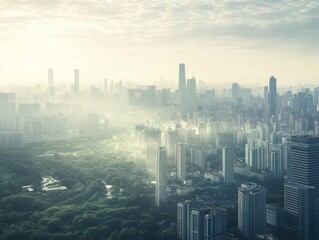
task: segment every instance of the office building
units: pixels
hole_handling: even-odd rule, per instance
[[[291,150],[290,154],[291,158],[290,165],[290,182],[307,186],[315,187],[316,195],[316,200],[319,201],[319,136],[291,136]],[[319,204],[316,205],[318,210]]]
[[[179,63],[179,95],[181,103],[184,103],[186,99],[186,77],[185,68],[185,64],[181,63],[180,65]]]
[[[269,102],[268,97],[269,95],[268,90],[269,92],[268,86],[264,86],[264,97],[265,105],[268,105],[268,100]]]
[[[282,209],[279,205],[273,204],[266,204],[266,223],[269,228],[274,229],[275,229],[281,226],[282,220]]]
[[[315,204],[315,188],[299,184],[293,183],[287,183],[284,187],[284,204],[285,224],[287,228],[291,230],[292,234],[296,236],[298,240],[312,240],[319,239],[315,237],[315,229],[316,221],[314,208]]]
[[[272,76],[271,75],[269,82],[269,93],[268,97],[269,103],[269,116],[276,115],[277,105],[276,106],[277,100],[277,93],[276,82],[276,78]]]
[[[285,221],[286,224],[292,226],[291,229],[297,229],[297,232],[299,239],[316,239],[314,235],[315,235],[313,228],[314,223],[318,220],[319,212],[319,136],[291,136],[290,166],[288,164],[288,172],[289,182],[285,184],[284,199]]]

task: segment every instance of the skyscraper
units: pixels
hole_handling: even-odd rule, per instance
[[[186,178],[186,151],[187,145],[184,143],[176,143],[175,160],[176,160],[177,170],[177,175],[180,180],[185,180]]]
[[[189,239],[190,240],[202,240],[204,237],[204,215],[208,213],[208,209],[199,207],[194,207],[190,212],[190,220],[188,226],[190,230]]]
[[[194,104],[196,101],[196,96],[197,92],[196,81],[195,77],[190,78],[192,79],[187,79],[187,102],[190,104]]]
[[[169,159],[174,161],[175,156],[176,148],[176,144],[178,141],[178,131],[170,128],[167,131],[166,135],[165,144],[167,151],[167,156]]]
[[[255,183],[249,182],[250,183],[242,184],[238,189],[238,227],[243,237],[249,239],[254,239],[255,235],[265,233],[266,219],[266,191],[264,187]]]
[[[237,103],[237,101],[239,97],[240,92],[239,85],[238,83],[233,83],[232,86],[231,96],[232,94],[231,98],[232,96],[232,103],[236,105]]]
[[[213,207],[208,203],[189,201],[186,201],[177,203],[177,240],[225,240],[226,238],[227,225],[226,222],[227,216],[227,212],[225,209]]]
[[[228,147],[224,147],[222,151],[222,165],[223,169],[222,172],[225,184],[232,184],[233,182],[233,166],[232,149]]]
[[[108,80],[106,79],[104,79],[104,94],[107,98],[108,94]]]
[[[274,145],[270,151],[270,170],[273,174],[275,179],[283,179],[283,145]]]
[[[157,147],[157,151],[156,172],[156,183],[155,200],[155,204],[158,208],[164,201],[165,203],[167,196],[167,178],[166,155],[166,151],[164,147]]]
[[[286,226],[293,230],[293,234],[296,235],[299,240],[313,240],[319,238],[315,238],[315,228],[314,230],[315,222],[315,213],[313,208],[315,204],[315,188],[299,184],[291,183],[286,183],[284,189],[284,198],[285,220]]]
[[[180,65],[179,63],[179,94],[181,103],[185,102],[186,94],[186,79],[185,68],[185,64],[181,63]]]
[[[178,240],[187,240],[188,238],[188,230],[189,214],[190,204],[187,200],[186,202],[181,202],[177,203],[177,236]]]
[[[295,219],[291,224],[298,228],[299,239],[312,239],[313,234],[313,230],[310,225],[314,224],[314,218],[319,218],[319,136],[292,136],[291,139],[290,165],[288,169],[289,183],[285,184],[284,206],[285,212],[288,216],[288,224],[290,220]],[[315,216],[312,215],[313,212]]]
[[[147,106],[152,108],[156,107],[156,86],[148,86],[147,89]]]
[[[276,82],[276,78],[272,76],[271,76],[269,80],[269,94],[268,98],[269,102],[269,116],[276,115],[276,105],[277,97]]]
[[[53,69],[48,69],[48,90],[49,90],[54,86],[53,73]]]
[[[268,99],[268,93],[269,95],[268,90],[268,86],[264,86],[264,97],[265,105],[267,105],[269,100]]]
[[[74,94],[77,95],[79,94],[79,69],[75,69],[74,72],[74,87],[73,85]]]
[[[291,149],[290,178],[290,182],[304,185],[308,186],[312,186],[316,188],[316,198],[319,202],[319,137],[309,136],[291,136]]]
[[[217,208],[212,210],[209,213],[204,216],[204,240],[225,240],[227,237],[227,211],[224,209],[222,209]]]

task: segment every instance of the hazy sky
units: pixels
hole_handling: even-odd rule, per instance
[[[162,1],[140,0],[81,0],[0,0],[0,84],[19,83],[23,84],[46,83],[48,68],[54,68],[55,83],[72,83],[74,68],[80,68],[80,81],[95,84],[102,81],[105,77],[116,81],[121,79],[127,82],[157,82],[161,79],[178,81],[178,63],[185,62],[187,77],[194,76],[198,79],[213,83],[228,82],[238,82],[242,84],[267,84],[270,75],[275,75],[278,79],[278,85],[288,85],[302,83],[319,83],[319,0],[217,0],[213,1],[199,0],[166,0]]]

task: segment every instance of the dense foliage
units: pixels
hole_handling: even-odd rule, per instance
[[[171,217],[154,207],[154,186],[149,183],[149,175],[138,163],[143,157],[130,143],[128,138],[123,136],[103,139],[84,139],[68,140],[57,142],[31,144],[25,149],[19,152],[0,152],[0,238],[5,240],[50,239],[104,239],[175,239],[175,228],[170,224],[176,220],[173,212]],[[49,193],[42,192],[40,184],[42,176],[55,176],[69,189],[61,192]],[[112,199],[106,198],[104,183],[113,185]],[[34,185],[35,193],[22,193],[22,185]]]

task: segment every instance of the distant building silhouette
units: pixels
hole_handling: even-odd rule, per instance
[[[158,208],[162,203],[166,201],[167,197],[167,164],[166,151],[164,147],[157,147],[156,156],[156,181],[155,200],[155,204]]]
[[[277,95],[276,78],[272,76],[271,76],[269,80],[269,97],[268,95],[269,103],[269,116],[276,115],[277,103]]]
[[[176,143],[175,160],[176,160],[177,170],[177,175],[180,180],[185,180],[186,178],[186,173],[187,175],[186,168],[186,163],[187,165],[186,157],[187,145],[184,143]]]
[[[222,165],[223,169],[222,172],[225,184],[232,184],[233,182],[233,152],[231,148],[226,146],[222,150]]]
[[[74,72],[74,82],[73,89],[73,93],[76,97],[79,93],[79,69],[75,69]]]
[[[53,73],[53,69],[48,69],[48,90],[50,90],[54,85]]]
[[[181,103],[184,103],[186,99],[186,77],[185,68],[185,64],[181,63],[180,65],[179,63],[179,96]]]
[[[197,90],[196,81],[195,77],[190,78],[192,79],[187,79],[187,101],[189,104],[193,104],[196,103],[196,98]]]
[[[240,97],[240,91],[239,84],[237,83],[233,83],[232,86],[231,93],[232,103],[235,105],[237,105],[238,98]]]

